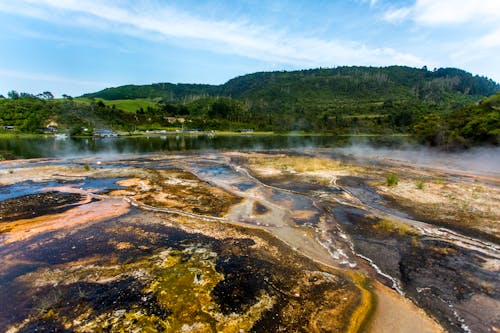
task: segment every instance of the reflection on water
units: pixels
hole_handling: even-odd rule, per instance
[[[98,139],[75,139],[57,140],[53,137],[41,138],[0,138],[0,151],[8,151],[18,157],[27,158],[80,156],[100,154],[104,155],[119,154],[128,154],[183,151],[214,150],[261,150],[291,148],[295,149],[304,148],[323,148],[344,146],[349,144],[353,141],[350,137],[322,136],[300,136],[266,135],[245,136],[167,136],[145,137],[125,137]],[[363,139],[369,143],[395,145],[401,144],[407,138],[397,137],[382,138],[378,137],[368,137]]]
[[[126,178],[92,178],[86,177],[86,178],[69,181],[54,180],[42,182],[36,182],[29,180],[5,186],[0,186],[0,201],[23,196],[30,194],[41,193],[45,192],[47,188],[50,188],[62,186],[75,186],[83,190],[95,189],[94,193],[106,193],[112,190],[122,189],[123,187],[115,183]]]

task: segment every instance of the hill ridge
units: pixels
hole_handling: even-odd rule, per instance
[[[406,88],[405,95],[412,94],[426,94],[426,90],[437,89],[469,95],[484,96],[491,95],[500,89],[500,85],[491,79],[481,76],[475,75],[457,68],[441,68],[430,71],[425,67],[420,69],[406,66],[373,67],[367,66],[342,66],[333,68],[318,68],[290,71],[263,71],[237,76],[220,85],[216,85],[197,83],[178,83],[162,82],[143,85],[130,84],[107,88],[97,92],[84,94],[80,97],[92,97],[110,100],[121,99],[154,98],[161,98],[168,101],[180,101],[188,96],[222,96],[234,98],[250,98],[254,95],[266,96],[266,89],[274,89],[273,84],[289,85],[277,93],[288,93],[294,88],[301,90],[308,87],[296,83],[301,80],[307,83],[319,84],[330,88],[331,93],[350,93],[353,87],[380,93],[384,93],[382,88],[391,89],[400,89],[399,93],[403,93],[402,89]],[[347,84],[342,87],[342,81]]]

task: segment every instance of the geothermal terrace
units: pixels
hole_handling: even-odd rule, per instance
[[[0,325],[6,332],[59,331],[119,331],[268,332],[278,331],[345,332],[367,331],[376,332],[495,332],[500,330],[500,231],[500,175],[494,170],[472,172],[428,162],[418,163],[408,158],[364,153],[362,158],[341,150],[317,149],[308,151],[235,152],[124,156],[107,159],[100,157],[65,159],[37,159],[0,162]]]

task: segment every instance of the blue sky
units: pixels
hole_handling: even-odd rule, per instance
[[[258,71],[283,70],[350,65],[386,66],[396,64],[417,67],[456,67],[500,81],[500,0],[337,0],[260,1],[256,0],[187,0],[181,1],[147,0],[0,0],[0,94],[6,95],[9,90],[37,93],[48,90],[58,96],[65,94],[76,96],[111,86],[159,82],[220,84],[236,76]]]

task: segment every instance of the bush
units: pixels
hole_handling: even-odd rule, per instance
[[[0,161],[5,160],[13,160],[17,158],[12,152],[6,151],[0,151]]]
[[[397,175],[393,174],[386,176],[386,182],[388,187],[396,186],[399,182],[399,177]]]
[[[398,234],[401,236],[409,235],[413,235],[414,236],[418,235],[418,231],[414,228],[401,222],[396,221],[386,218],[382,218],[374,227],[375,227],[375,229],[383,231],[387,233]]]

